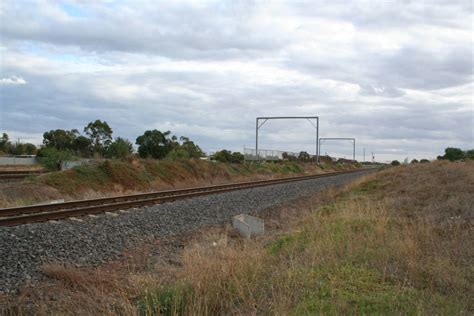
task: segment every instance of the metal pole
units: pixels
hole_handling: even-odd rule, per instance
[[[257,117],[256,122],[256,143],[255,148],[256,160],[257,164],[259,162],[258,149],[258,120],[259,120]]]
[[[365,146],[363,149],[363,162],[365,162]]]
[[[353,143],[353,163],[355,163],[355,144],[356,140],[354,138]]]
[[[316,137],[316,149],[317,163],[319,163],[319,154],[320,150],[319,141],[319,117],[315,120],[317,120]]]
[[[318,143],[318,147],[319,153],[321,152],[320,148],[321,150],[321,142],[322,144],[321,139],[319,139]],[[318,161],[320,161],[320,155],[318,157]]]

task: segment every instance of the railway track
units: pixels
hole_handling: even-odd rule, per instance
[[[44,173],[43,171],[20,170],[19,170],[0,170],[0,180],[5,179],[5,180],[18,179],[22,179],[31,176],[35,176]]]
[[[35,205],[0,209],[0,226],[12,226],[37,222],[62,219],[67,218],[120,210],[168,202],[199,196],[257,187],[305,180],[319,178],[329,177],[338,175],[366,171],[365,169],[359,169],[350,171],[336,172],[316,175],[312,175],[246,182],[188,188],[120,196],[85,200],[80,200],[60,203]]]

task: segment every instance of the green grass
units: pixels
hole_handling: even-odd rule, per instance
[[[437,294],[428,293],[412,287],[402,287],[398,284],[385,279],[379,270],[362,265],[346,263],[335,265],[324,265],[310,270],[302,271],[299,282],[303,288],[300,290],[304,293],[299,303],[289,313],[293,315],[312,315],[316,314],[333,315],[345,314],[350,315],[394,315],[405,314],[412,315],[434,311],[440,314],[451,315],[456,313],[456,305],[447,298]]]
[[[178,315],[183,315],[186,311],[186,303],[192,293],[192,288],[184,285],[176,285],[172,286],[166,286],[151,290],[148,290],[142,299],[137,304],[139,315],[161,315],[165,316]]]

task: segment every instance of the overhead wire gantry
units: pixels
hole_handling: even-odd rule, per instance
[[[353,142],[353,162],[355,162],[355,147],[356,139],[354,138],[319,138],[319,151],[321,147],[321,145],[324,141],[333,140],[337,141],[342,140],[349,140]],[[319,155],[317,161],[319,162]]]
[[[315,129],[315,134],[316,138],[315,145],[315,161],[319,163],[319,141],[318,143],[319,135],[319,116],[276,116],[272,117],[256,117],[256,136],[255,147],[256,161],[259,162],[258,141],[258,136],[259,130],[268,120],[272,120],[279,119],[277,120],[286,119],[304,119],[308,120]],[[263,123],[259,123],[260,120]],[[315,119],[316,125],[314,122]]]

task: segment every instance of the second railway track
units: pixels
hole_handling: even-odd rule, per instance
[[[36,205],[0,209],[0,226],[12,226],[30,223],[67,218],[120,210],[130,208],[162,203],[204,195],[219,193],[230,191],[297,181],[334,176],[338,175],[365,171],[365,169],[358,169],[349,171],[335,172],[323,174],[281,178],[277,179],[232,183],[228,184],[197,187],[153,192],[95,199],[73,201],[60,203]]]
[[[0,180],[8,180],[19,179],[23,179],[27,177],[40,175],[44,173],[44,171],[38,170],[0,170]]]

